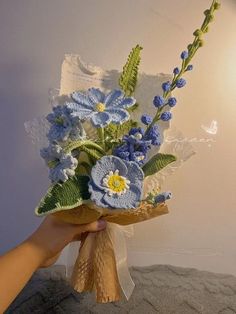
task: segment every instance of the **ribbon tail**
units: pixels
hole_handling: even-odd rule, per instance
[[[130,298],[134,289],[135,285],[132,279],[128,268],[127,257],[126,236],[125,238],[126,232],[130,237],[132,234],[132,227],[131,225],[131,229],[127,230],[124,228],[116,224],[112,223],[108,223],[106,229],[112,243],[114,251],[116,263],[118,277],[121,289],[122,289],[123,293],[127,300]]]
[[[79,249],[80,246],[78,241],[69,243],[67,249],[66,261],[65,266],[65,275],[67,280],[71,280],[70,279],[72,275],[74,266],[78,255]]]

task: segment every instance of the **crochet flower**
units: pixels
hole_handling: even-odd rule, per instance
[[[180,71],[178,67],[175,67],[173,71],[174,74],[177,75],[181,72]]]
[[[52,182],[56,183],[57,182],[64,182],[68,180],[70,176],[71,177],[75,175],[75,170],[78,164],[78,163],[77,159],[73,157],[71,153],[69,153],[65,154],[63,150],[59,145],[51,144],[46,148],[41,149],[40,154],[41,156],[49,167],[50,168],[49,173],[49,178],[50,178]]]
[[[168,80],[166,83],[165,81],[162,85],[162,88],[164,92],[168,92],[171,88],[171,84]]]
[[[47,119],[50,124],[51,125],[48,133],[47,136],[50,142],[56,142],[58,143],[66,141],[69,139],[71,140],[75,140],[84,139],[86,135],[84,130],[79,120],[74,118],[69,115],[69,113],[68,109],[64,106],[59,105],[55,107],[53,107],[53,112],[47,115]]]
[[[91,179],[89,183],[89,191],[91,194],[91,200],[95,202],[97,206],[113,208],[120,208],[125,209],[136,208],[139,204],[141,200],[142,194],[142,189],[144,177],[144,174],[142,170],[136,163],[132,162],[127,162],[117,157],[113,156],[105,156],[99,159],[91,171]]]
[[[177,88],[181,88],[185,86],[186,84],[186,80],[183,78],[179,78],[176,82],[176,86]]]
[[[130,115],[126,109],[134,105],[136,101],[133,97],[125,97],[124,93],[120,90],[114,90],[106,95],[99,89],[94,88],[90,88],[86,93],[79,92],[75,92],[70,95],[74,102],[70,103],[67,103],[66,107],[71,111],[70,115],[73,117],[77,117],[82,120],[90,119],[94,127],[104,127],[111,123],[117,124],[121,124],[130,119]]]
[[[153,204],[153,205],[161,203],[163,203],[168,200],[172,198],[172,193],[168,191],[169,192],[164,192],[160,193],[155,191],[150,191],[146,199],[147,202]]]
[[[154,97],[153,102],[154,106],[158,108],[162,107],[165,103],[165,99],[161,96],[158,95]]]
[[[157,203],[162,203],[166,201],[167,200],[171,199],[172,195],[171,192],[165,192],[161,193],[157,195],[156,196],[154,200],[154,201],[157,205]]]
[[[163,112],[160,117],[161,120],[164,121],[169,121],[172,117],[172,113],[168,111],[164,112]]]
[[[193,69],[193,64],[192,66],[191,64],[187,66],[186,71],[192,71]]]
[[[170,97],[168,100],[168,104],[170,107],[174,107],[176,105],[177,101],[178,100],[174,97]]]
[[[145,131],[141,128],[132,128],[129,132],[129,134],[123,137],[123,145],[119,146],[114,149],[113,154],[124,160],[128,161],[132,161],[136,162],[140,166],[146,162],[147,158],[147,152],[151,149],[151,145],[161,145],[160,131],[157,125],[153,125],[150,129],[146,135],[144,135]]]
[[[145,137],[148,140],[150,140],[152,145],[156,146],[160,146],[162,141],[161,140],[161,134],[159,128],[157,124],[153,125],[147,133]]]
[[[146,125],[148,125],[152,123],[153,119],[150,115],[145,114],[141,116],[141,122]]]
[[[188,55],[188,51],[184,51],[181,53],[181,57],[180,55],[181,59],[183,59],[184,60],[188,58],[189,54]]]
[[[136,162],[140,166],[144,164],[147,158],[147,153],[149,149],[150,151],[151,146],[151,142],[150,140],[146,140],[143,138],[144,132],[145,131],[141,128],[132,128],[129,132],[129,134],[124,136],[123,138],[123,142],[125,142],[120,146],[116,147],[113,152],[114,154],[124,160],[128,161],[132,161]]]

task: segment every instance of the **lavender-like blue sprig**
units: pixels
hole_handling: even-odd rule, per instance
[[[203,46],[204,42],[202,38],[204,34],[208,32],[209,25],[213,20],[215,11],[220,8],[220,4],[218,0],[213,0],[210,8],[204,11],[205,18],[201,26],[201,28],[196,30],[193,34],[195,37],[192,43],[188,45],[187,50],[184,50],[180,55],[182,62],[181,68],[175,67],[173,71],[173,76],[171,81],[164,82],[162,85],[163,95],[156,95],[153,100],[153,103],[157,110],[156,114],[151,123],[147,127],[145,134],[147,134],[152,127],[160,120],[167,121],[171,119],[172,115],[168,111],[164,111],[166,106],[173,107],[175,106],[177,102],[175,98],[171,97],[171,92],[176,88],[181,88],[185,86],[187,82],[182,76],[186,72],[193,70],[193,66],[190,62],[199,48]]]

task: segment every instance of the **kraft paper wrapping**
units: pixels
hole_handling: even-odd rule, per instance
[[[120,300],[121,296],[121,288],[118,277],[115,254],[113,244],[107,229],[96,233],[90,233],[86,235],[82,239],[78,257],[75,264],[71,280],[71,282],[75,290],[79,292],[90,291],[95,291],[97,302],[102,303],[112,302]],[[89,223],[101,218],[108,222],[120,225],[127,225],[136,223],[151,219],[159,216],[168,213],[168,206],[164,203],[154,206],[146,202],[142,202],[140,206],[134,210],[113,210],[97,207],[92,204],[84,204],[74,209],[61,211],[53,214],[54,215],[66,222],[76,224],[84,224]]]

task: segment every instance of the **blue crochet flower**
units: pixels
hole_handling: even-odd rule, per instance
[[[141,122],[146,125],[148,125],[152,123],[153,119],[150,115],[145,114],[141,116]]]
[[[143,136],[145,132],[143,128],[139,127],[133,127],[135,128],[131,128],[129,132],[129,135],[131,135],[135,137],[137,139],[141,139],[139,138]]]
[[[183,51],[181,54],[181,59],[185,60],[186,59],[187,59],[189,55],[188,52],[189,51]]]
[[[186,84],[186,80],[183,78],[181,78],[177,80],[176,83],[177,88],[181,88],[185,86]]]
[[[189,64],[191,65],[188,65],[186,71],[192,71],[193,69],[193,65]]]
[[[129,132],[129,134],[123,137],[123,144],[119,146],[114,149],[113,154],[124,160],[129,161],[135,161],[138,165],[142,166],[146,162],[147,158],[147,152],[151,149],[151,145],[161,145],[161,137],[159,129],[157,125],[153,125],[150,129],[146,135],[144,135],[145,131],[141,128],[132,128]]]
[[[154,201],[157,205],[157,203],[162,203],[166,201],[167,200],[171,199],[172,195],[172,193],[170,192],[164,192],[159,194],[155,197]]]
[[[89,183],[89,191],[91,194],[91,200],[95,202],[97,206],[113,208],[114,209],[119,208],[123,209],[127,209],[136,208],[139,204],[141,200],[142,196],[142,191],[144,176],[142,169],[134,162],[128,162],[114,156],[105,156],[99,159],[91,171],[91,179]]]
[[[81,120],[85,120],[90,119],[94,127],[104,127],[111,123],[117,124],[121,124],[129,120],[130,116],[126,109],[134,105],[136,101],[133,97],[125,97],[124,93],[120,90],[113,90],[106,95],[99,89],[94,88],[90,88],[86,93],[78,92],[71,93],[71,97],[74,102],[65,104],[70,111],[70,115],[73,117],[77,117]]]
[[[165,99],[161,96],[158,95],[154,97],[153,102],[154,106],[158,108],[162,107],[165,103]]]
[[[172,198],[172,193],[170,192],[166,192],[158,193],[158,194],[154,191],[150,191],[146,199],[147,202],[153,204],[153,205],[161,203],[163,203],[168,200]]]
[[[156,146],[160,146],[161,144],[161,134],[159,128],[157,124],[156,124],[152,126],[149,130],[145,136],[146,141],[147,140],[150,140],[152,145]]]
[[[168,104],[170,107],[174,107],[176,105],[177,101],[178,100],[174,97],[170,97],[168,100]]]
[[[168,80],[166,83],[165,81],[162,85],[162,88],[164,92],[168,92],[171,88],[171,84]]]
[[[50,178],[52,182],[56,183],[57,182],[64,182],[68,180],[70,176],[71,177],[75,175],[75,170],[78,164],[78,163],[77,159],[73,157],[71,153],[65,154],[62,148],[58,145],[54,144],[51,144],[46,148],[41,149],[40,154],[41,156],[49,167],[50,168],[49,173],[49,178]]]
[[[48,133],[47,136],[50,142],[56,142],[58,143],[66,141],[69,139],[72,140],[76,140],[83,139],[87,136],[79,120],[71,117],[69,113],[69,112],[65,106],[57,105],[59,106],[53,107],[53,112],[47,115],[47,119],[50,124],[50,128]]]
[[[145,133],[143,129],[139,127],[140,128],[132,128],[129,132],[129,134],[124,136],[123,139],[123,140],[129,147],[129,151],[131,154],[131,161],[135,161],[136,160],[132,159],[132,153],[134,153],[140,151],[145,154],[151,149],[151,139],[147,138],[144,134]],[[140,160],[140,163],[143,164],[144,160]]]
[[[164,112],[163,112],[160,117],[161,120],[164,121],[169,121],[172,117],[172,113],[168,111]]]
[[[144,164],[147,158],[147,152],[150,150],[151,146],[151,140],[144,139],[144,129],[140,128],[132,128],[129,132],[129,134],[124,136],[123,139],[123,144],[119,146],[114,149],[113,154],[124,160],[128,161],[132,161],[136,162],[140,166]]]
[[[178,67],[175,67],[173,71],[174,74],[177,75],[181,72],[180,71]]]

